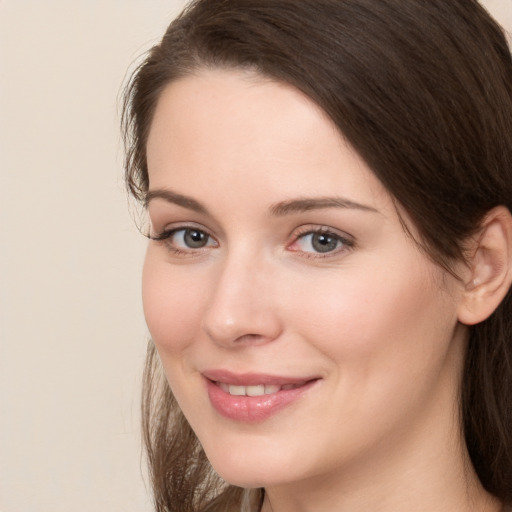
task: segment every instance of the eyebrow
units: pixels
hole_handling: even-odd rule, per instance
[[[208,209],[199,202],[191,197],[176,193],[172,191],[163,189],[158,189],[154,190],[148,191],[144,199],[144,205],[146,208],[151,201],[158,198],[170,203],[189,209],[202,214],[208,214]]]
[[[277,203],[272,205],[270,209],[272,215],[277,216],[282,216],[295,213],[300,213],[313,210],[333,208],[337,208],[354,209],[377,213],[379,211],[372,207],[365,205],[340,197],[320,197],[318,198],[301,198]]]
[[[279,217],[297,213],[301,213],[314,210],[334,208],[351,209],[379,213],[375,208],[344,198],[335,196],[336,197],[302,198],[278,202],[271,205],[269,209],[271,215]],[[188,196],[177,193],[167,189],[155,189],[147,192],[144,201],[145,208],[153,199],[162,199],[168,202],[191,210],[201,214],[209,215],[207,208],[198,201]]]

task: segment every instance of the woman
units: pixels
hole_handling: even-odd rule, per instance
[[[151,336],[145,380],[144,433],[158,511],[403,511],[498,512],[512,504],[512,321],[511,308],[512,254],[512,61],[502,31],[475,0],[198,0],[175,20],[134,76],[126,94],[127,178],[130,191],[147,208],[149,242],[143,277],[144,310]]]

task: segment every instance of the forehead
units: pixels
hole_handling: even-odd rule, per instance
[[[251,142],[269,155],[277,155],[289,149],[293,143],[295,151],[302,152],[311,138],[312,130],[330,131],[328,139],[340,144],[344,141],[334,125],[319,107],[301,92],[289,85],[274,81],[252,72],[237,70],[205,70],[172,82],[161,93],[152,122],[148,140],[148,154],[155,144],[171,144],[170,137],[181,137],[180,143],[188,142],[193,145],[211,140],[214,147],[222,150],[248,147]],[[271,144],[278,137],[280,145]]]
[[[234,70],[208,70],[182,78],[168,85],[160,96],[150,130],[147,147],[147,154],[151,188],[165,186],[172,182],[177,186],[189,186],[207,179],[223,182],[231,188],[237,183],[252,187],[266,185],[271,188],[288,179],[293,194],[292,181],[297,185],[296,193],[304,194],[302,188],[306,183],[310,193],[325,194],[327,187],[341,192],[345,189],[365,188],[379,194],[384,192],[383,188],[365,163],[345,140],[334,124],[318,105],[292,86],[274,81],[250,72]]]

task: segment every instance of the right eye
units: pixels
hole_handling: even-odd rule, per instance
[[[149,237],[153,240],[158,241],[165,241],[167,246],[171,249],[177,252],[181,252],[200,249],[207,247],[217,247],[218,245],[216,241],[206,232],[200,229],[191,227],[167,230],[155,236]]]

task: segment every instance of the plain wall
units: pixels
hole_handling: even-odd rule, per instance
[[[141,472],[139,413],[140,379],[147,337],[142,312],[139,285],[145,238],[138,232],[129,212],[122,176],[122,147],[120,142],[118,96],[127,68],[160,36],[183,0],[4,0],[0,2],[0,192],[1,249],[0,300],[0,511],[5,512],[133,512],[152,510]]]
[[[140,298],[140,277],[145,241],[130,215],[122,180],[122,147],[120,143],[118,94],[126,71],[140,54],[159,38],[169,21],[183,4],[181,0],[0,0],[0,332],[0,512],[150,512],[150,499],[142,478],[139,421],[140,378],[147,338]],[[512,0],[488,0],[487,5],[508,27],[512,29]]]

